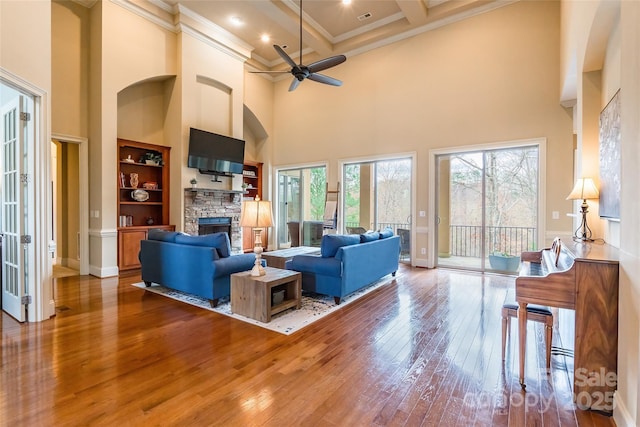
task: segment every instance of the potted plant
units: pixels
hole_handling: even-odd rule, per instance
[[[517,271],[519,267],[520,263],[520,257],[515,255],[511,255],[506,252],[495,251],[489,255],[489,262],[492,269],[502,271]]]
[[[141,163],[143,163],[151,165],[163,165],[163,161],[161,153],[151,151],[153,152],[146,152],[141,160]]]
[[[191,183],[193,189],[197,188],[197,179],[195,177],[190,180],[190,184]]]

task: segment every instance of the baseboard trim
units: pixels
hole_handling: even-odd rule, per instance
[[[426,259],[415,259],[413,264],[412,265],[416,267],[432,268],[429,264],[428,260]]]
[[[104,278],[109,277],[118,276],[119,270],[117,266],[107,267],[102,268],[94,266],[89,266],[89,274],[100,278]]]
[[[614,403],[613,418],[617,426],[622,427],[633,427],[637,425],[633,420],[631,415],[624,404],[622,399],[619,398],[619,393],[617,390],[614,394]]]

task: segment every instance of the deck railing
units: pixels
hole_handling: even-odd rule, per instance
[[[374,230],[382,230],[388,227],[393,230],[394,234],[398,234],[397,231],[399,229],[410,229],[410,224],[406,223],[402,223],[380,222],[375,227],[372,225],[363,228]],[[362,226],[356,222],[347,222],[344,227],[357,227]]]
[[[536,250],[536,227],[497,227],[489,226],[485,228],[484,226],[487,252],[485,255],[496,252],[504,253],[512,255],[518,255],[524,251],[532,251]],[[450,225],[450,253],[455,256],[476,257],[481,257],[482,239],[483,226],[454,225]]]
[[[533,251],[537,249],[536,240],[536,227],[499,227],[489,226],[484,228],[485,234],[487,255],[496,252],[514,255],[518,255],[524,251]],[[482,239],[483,226],[457,225],[450,225],[450,254],[454,256],[473,257],[481,257]],[[410,224],[401,222],[395,223],[388,223],[379,223],[376,227],[370,226],[369,229],[383,229],[389,226],[393,231],[395,235],[399,234],[397,229],[410,229]],[[345,224],[348,227],[356,227],[361,225],[358,223],[350,222]]]

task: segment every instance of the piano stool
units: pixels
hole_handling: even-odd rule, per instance
[[[533,304],[529,304],[527,307],[527,320],[543,323],[545,324],[546,365],[547,373],[550,373],[551,352],[554,318],[553,320],[553,315],[549,307]],[[510,330],[510,322],[511,318],[517,318],[517,314],[519,307],[518,303],[505,303],[502,308],[502,360],[505,361],[505,351],[507,330]]]

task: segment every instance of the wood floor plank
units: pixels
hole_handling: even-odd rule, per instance
[[[501,305],[514,286],[513,277],[462,272],[411,268],[403,264],[395,278],[388,277],[382,287],[294,334],[287,336],[130,286],[140,281],[139,272],[129,272],[117,278],[100,279],[89,276],[55,278],[56,316],[44,322],[20,325],[4,313],[0,317],[0,425],[169,425],[279,426],[284,425],[327,426],[393,426],[436,425],[516,426],[534,425],[567,426],[613,426],[612,418],[574,408],[571,385],[564,356],[554,356],[550,375],[537,370],[544,365],[544,350],[540,325],[533,326],[528,336],[527,393],[521,391],[517,376],[517,330],[512,328],[506,362],[501,362]],[[529,409],[524,403],[527,395],[540,397]]]
[[[416,382],[416,388],[412,390],[403,403],[402,412],[411,414],[407,422],[414,424],[424,422],[428,424],[437,423],[444,413],[441,405],[445,405],[452,389],[458,381],[457,373],[462,362],[460,348],[469,349],[467,334],[470,325],[476,325],[475,318],[478,299],[471,297],[453,303],[454,313],[445,313],[446,327],[440,329],[439,339],[434,356],[429,358],[429,362]],[[479,280],[480,276],[458,276],[463,283],[458,285],[454,282],[446,282],[446,287],[453,287],[460,286],[468,292],[474,293],[473,287],[467,288],[472,279]],[[440,383],[437,379],[446,377],[451,372],[450,380],[445,383]]]

